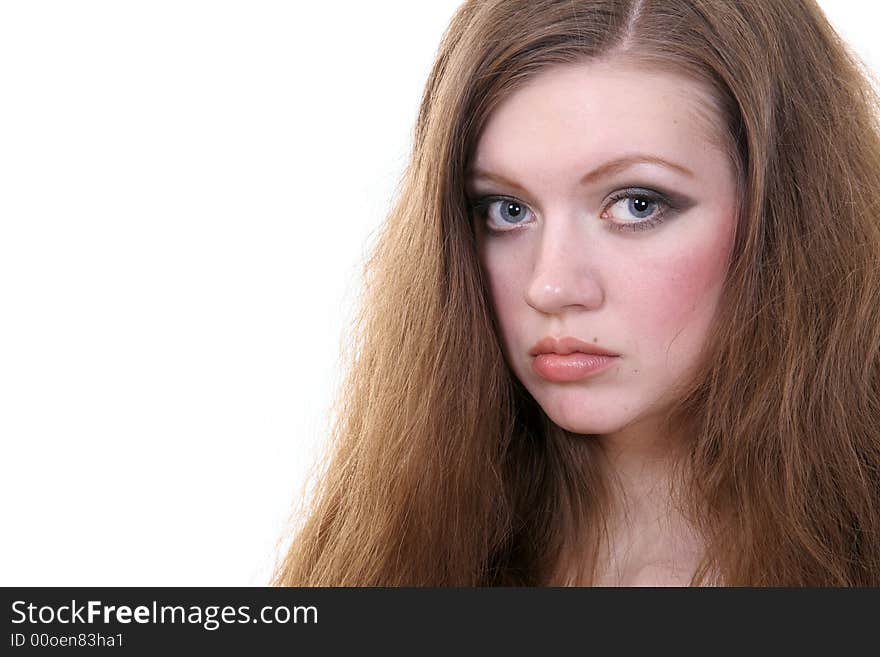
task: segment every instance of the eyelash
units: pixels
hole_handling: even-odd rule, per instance
[[[612,221],[608,221],[612,229],[620,232],[627,231],[631,232],[649,230],[664,222],[668,214],[675,209],[674,205],[661,194],[648,189],[630,188],[619,191],[612,195],[602,211],[603,213],[619,201],[625,199],[638,199],[645,200],[658,206],[660,210],[651,218],[636,222],[621,223]],[[506,201],[515,203],[532,211],[528,206],[513,197],[502,195],[490,195],[477,199],[471,206],[471,211],[476,213],[480,218],[484,217],[486,211],[493,203]],[[491,233],[505,233],[510,232],[516,228],[504,230],[488,228]],[[511,224],[511,226],[517,226],[522,224]]]

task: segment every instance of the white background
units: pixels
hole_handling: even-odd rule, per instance
[[[405,163],[421,92],[442,34],[460,0],[309,3],[294,2],[146,0],[0,2],[0,584],[8,586],[89,585],[260,585],[266,583],[287,513],[326,437],[328,406],[337,381],[339,347],[359,289],[359,267],[391,202]],[[879,11],[867,0],[821,2],[833,23],[875,69],[880,69],[874,30]]]

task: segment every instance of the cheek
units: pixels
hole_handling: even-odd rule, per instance
[[[667,354],[685,358],[699,349],[716,311],[727,270],[730,244],[726,237],[707,244],[702,244],[686,251],[679,250],[662,258],[653,258],[642,267],[636,284],[629,290],[629,301],[625,304],[631,314],[626,323],[634,328],[641,327],[637,335],[632,336],[640,348],[664,349]]]
[[[512,257],[502,251],[486,247],[479,255],[489,294],[489,301],[498,324],[500,347],[511,366],[515,367],[509,356],[521,350],[524,338],[521,334],[530,323],[529,311],[534,312],[525,301],[524,292],[528,280],[529,272],[523,258]]]

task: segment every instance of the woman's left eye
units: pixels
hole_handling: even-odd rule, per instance
[[[671,204],[655,193],[648,190],[631,189],[619,192],[612,196],[602,218],[613,208],[620,206],[621,210],[636,218],[636,221],[621,220],[620,218],[610,220],[611,226],[616,230],[628,230],[633,231],[649,229],[663,222],[667,214],[672,208]]]

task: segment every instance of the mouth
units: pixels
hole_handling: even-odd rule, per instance
[[[530,349],[529,354],[532,358],[532,369],[539,376],[548,381],[556,383],[578,381],[607,370],[619,360],[620,356],[594,343],[589,343],[574,337],[569,336],[558,338],[547,336],[539,341]]]
[[[613,365],[617,363],[620,357],[615,355],[603,355],[574,352],[569,354],[545,353],[536,355],[532,361],[533,371],[545,380],[556,383],[578,381],[607,370]]]
[[[619,355],[594,343],[589,343],[574,337],[569,336],[558,338],[547,336],[536,343],[529,351],[529,355],[534,357],[546,354],[555,354],[564,356],[576,353],[598,356],[619,356]]]

